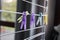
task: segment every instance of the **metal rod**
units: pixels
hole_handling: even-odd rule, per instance
[[[4,10],[0,10],[0,12],[4,12],[11,13],[18,14],[22,14],[24,13],[18,12],[16,12]],[[39,14],[35,14],[35,16],[40,16]],[[46,16],[47,15],[43,15],[41,16]],[[30,15],[32,14],[27,14]]]
[[[22,32],[32,30],[40,28],[43,28],[43,26],[38,26],[40,27],[37,27],[30,29],[23,30],[15,32],[9,33],[4,34],[0,35],[0,37],[3,36],[9,35]]]
[[[23,40],[31,40],[41,35],[45,34],[45,32],[40,32],[42,33],[39,33],[30,37],[29,37]]]
[[[47,8],[41,5],[36,4],[25,0],[23,0],[23,1],[31,4],[37,6],[44,8]]]
[[[10,13],[21,14],[23,13],[17,12],[16,12],[5,10],[0,10],[0,12],[5,12]]]

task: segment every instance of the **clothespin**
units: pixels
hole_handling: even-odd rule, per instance
[[[35,27],[35,17],[34,13],[32,13],[30,19],[30,27],[33,27],[31,26]]]
[[[23,27],[24,24],[24,30],[26,30],[26,12],[23,12],[23,16],[22,14],[23,18],[22,16],[22,22],[20,28],[21,30]]]
[[[30,35],[31,37],[34,33],[33,27],[34,29],[35,27],[35,15],[36,14],[32,13],[30,19],[30,26],[31,32],[30,30]]]
[[[17,19],[17,21],[20,21],[18,23],[22,22],[20,28],[21,29],[22,29],[24,24],[24,30],[26,30],[26,16],[29,15],[28,11],[24,12],[23,12],[22,16]]]
[[[40,20],[40,25],[44,25],[43,24],[42,20],[43,21],[42,17],[43,19],[42,15],[44,14],[40,13],[40,15],[38,19],[37,24],[37,26]]]
[[[43,21],[46,26],[48,23],[48,14],[46,13],[44,17],[44,21]]]
[[[19,17],[17,20],[19,24],[22,20],[22,17],[24,16]],[[26,11],[26,16],[30,14],[28,13],[30,12]]]

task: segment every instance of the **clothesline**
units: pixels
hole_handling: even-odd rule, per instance
[[[43,26],[38,26],[40,27],[36,27],[31,29],[21,30],[16,32],[8,33],[0,35],[0,37],[13,34],[23,32],[36,29],[45,27]]]
[[[37,4],[24,0],[23,1],[31,4],[37,6],[44,8],[45,8],[47,7]]]
[[[31,40],[41,35],[45,34],[45,32],[40,32],[42,33],[39,33],[30,37],[29,37],[23,40]]]
[[[5,12],[10,13],[19,14],[23,14],[20,12],[16,12],[5,10],[0,10],[0,12]],[[35,16],[41,16],[39,14],[35,14]],[[44,13],[42,16],[46,16]],[[30,15],[32,14],[27,14]]]

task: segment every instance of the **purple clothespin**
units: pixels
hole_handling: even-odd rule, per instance
[[[33,27],[36,25],[35,24],[35,17],[34,13],[32,13],[30,19],[30,27],[34,26]]]
[[[23,16],[22,14],[23,18],[22,16],[22,21],[20,29],[22,29],[24,24],[24,30],[26,30],[26,12],[23,12]]]

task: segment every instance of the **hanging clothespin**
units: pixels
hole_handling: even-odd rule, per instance
[[[45,25],[48,25],[48,14],[46,13],[44,17],[44,21],[43,21]]]
[[[23,12],[23,16],[22,14],[23,18],[22,16],[22,22],[20,28],[21,30],[23,27],[24,24],[24,30],[26,30],[26,12]]]
[[[32,13],[30,19],[30,27],[35,27],[35,17],[34,13]]]
[[[42,15],[44,14],[40,13],[40,15],[37,21],[37,26],[40,21],[40,25],[43,25],[43,16]]]
[[[29,15],[28,11],[24,12],[23,12],[22,16],[17,19],[17,21],[20,21],[18,23],[22,22],[20,28],[21,29],[22,29],[24,24],[24,30],[26,30],[26,16]]]
[[[30,35],[31,37],[34,33],[33,27],[34,29],[35,27],[35,14],[33,12],[30,17],[30,26],[31,32],[30,30]]]
[[[22,20],[22,17],[24,16],[20,16],[17,20],[19,24]],[[30,12],[26,11],[26,16],[30,14],[28,13]]]

